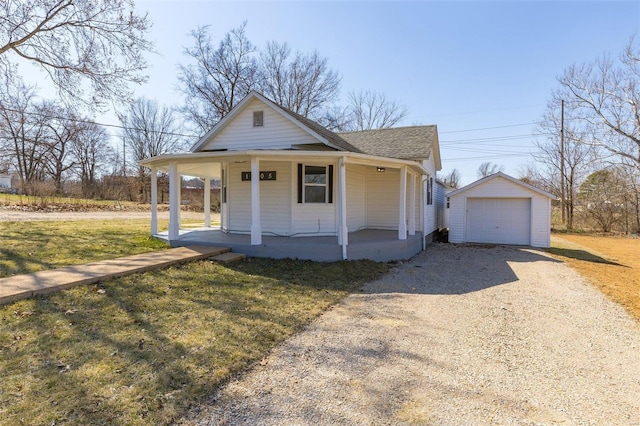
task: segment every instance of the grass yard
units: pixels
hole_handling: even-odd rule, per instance
[[[569,234],[553,234],[552,239],[552,247],[547,251],[565,261],[582,275],[589,280],[609,298],[625,307],[631,315],[640,321],[640,238],[613,237]]]
[[[230,266],[222,266],[206,260],[102,282],[94,286],[85,286],[0,306],[0,425],[39,424],[86,425],[90,424],[167,425],[183,416],[192,405],[201,403],[218,387],[233,375],[263,359],[270,350],[350,292],[387,271],[388,265],[365,261],[324,264],[306,261],[250,259]],[[164,248],[164,244],[148,237],[148,221],[106,221],[65,222],[0,222],[0,275],[28,272]]]
[[[149,220],[122,220],[84,221],[53,222],[49,221],[33,222],[0,222],[0,277],[26,273],[130,255],[167,248],[169,246],[162,241],[149,237]],[[158,222],[160,227],[167,227],[167,220]]]
[[[307,324],[329,306],[387,270],[386,264],[364,261],[324,264],[306,261],[251,259],[228,267],[204,261],[104,282],[97,286],[83,286],[52,295],[16,302],[0,309],[0,425],[37,424],[91,424],[166,425],[183,416],[191,405],[201,402],[230,376],[263,359],[270,349]]]

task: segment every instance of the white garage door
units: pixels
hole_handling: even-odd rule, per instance
[[[530,245],[531,213],[531,200],[527,198],[467,198],[466,242],[525,245]]]

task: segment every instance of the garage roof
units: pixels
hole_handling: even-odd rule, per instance
[[[524,188],[535,192],[552,199],[558,199],[555,195],[526,183],[520,180],[506,174],[502,172],[498,172],[478,180],[470,184],[446,194],[447,198],[448,197],[456,196],[475,187],[483,184],[497,178],[503,178],[513,183],[521,186]]]

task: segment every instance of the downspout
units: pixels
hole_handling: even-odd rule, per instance
[[[422,250],[425,251],[427,246],[426,241],[426,222],[427,224],[426,217],[427,212],[426,203],[427,199],[426,194],[425,182],[429,179],[428,175],[422,175],[421,184],[421,203],[422,213],[421,217],[422,225],[422,235],[423,233],[422,242]]]

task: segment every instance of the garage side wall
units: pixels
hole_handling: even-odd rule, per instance
[[[531,198],[531,246],[538,247],[550,247],[550,199],[545,196],[502,178],[496,178],[450,197],[449,220],[449,241],[453,243],[464,243],[467,235],[466,222],[467,198]]]

